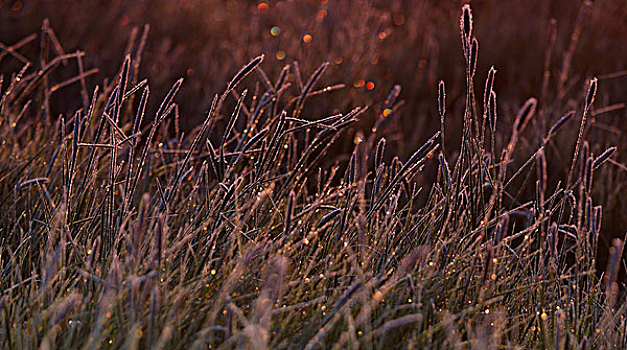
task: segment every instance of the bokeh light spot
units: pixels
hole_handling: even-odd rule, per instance
[[[11,6],[11,10],[17,12],[22,10],[23,6],[23,5],[22,1],[21,1],[17,0],[19,1],[14,1]]]
[[[257,5],[257,8],[260,13],[264,13],[268,11],[269,10],[269,6],[267,3],[263,2],[262,2]]]
[[[363,80],[358,80],[353,83],[353,85],[355,88],[359,88],[364,86],[365,85],[365,81],[362,79]]]
[[[403,15],[396,15],[395,17],[394,15],[393,21],[395,25],[400,26],[404,24],[405,23],[405,19]]]

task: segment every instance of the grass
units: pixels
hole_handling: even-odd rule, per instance
[[[621,291],[622,239],[613,240],[608,251],[602,244],[609,182],[625,166],[616,160],[621,148],[606,144],[593,129],[604,78],[568,79],[578,35],[573,36],[556,79],[545,62],[542,89],[533,97],[501,98],[499,72],[492,66],[484,81],[478,77],[479,45],[473,26],[476,15],[467,4],[458,12],[465,88],[450,92],[448,80],[437,83],[432,120],[440,129],[420,138],[420,142],[406,157],[395,151],[397,135],[391,126],[404,108],[401,85],[394,85],[376,104],[345,106],[343,85],[324,83],[332,64],[322,61],[305,76],[297,62],[266,73],[267,56],[255,56],[223,84],[194,128],[182,128],[184,103],[177,102],[186,80],[174,78],[162,94],[155,93],[140,71],[147,35],[131,44],[115,75],[88,91],[86,79],[97,71],[83,69],[84,52],[66,53],[46,22],[40,38],[44,48],[35,61],[20,54],[17,47],[3,49],[18,67],[2,77],[0,108],[0,341],[5,349],[49,348],[305,348],[622,348],[627,346],[627,305]],[[53,94],[66,87],[76,88],[63,96],[79,107],[57,116]],[[59,81],[56,72],[75,62],[78,73]],[[567,103],[558,103],[577,82],[581,92]],[[592,3],[584,2],[579,14],[584,17]],[[558,85],[554,97],[548,81]]]

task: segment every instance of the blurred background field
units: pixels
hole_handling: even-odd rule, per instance
[[[349,92],[337,97],[346,105],[374,104],[381,101],[394,84],[401,84],[406,102],[402,117],[419,125],[435,113],[436,83],[441,79],[446,81],[453,107],[464,90],[463,58],[457,24],[461,1],[398,1],[186,1],[113,0],[109,1],[6,1],[2,1],[0,29],[3,44],[10,45],[38,31],[46,17],[66,53],[79,49],[86,52],[85,66],[99,68],[100,73],[89,79],[91,85],[115,73],[135,27],[140,37],[144,24],[151,24],[140,76],[149,76],[155,91],[165,91],[176,78],[186,77],[180,103],[190,124],[201,117],[213,95],[220,90],[239,67],[261,53],[268,56],[263,69],[272,77],[277,76],[283,65],[297,61],[306,77],[325,60],[331,63],[324,84],[345,83]],[[582,1],[471,1],[474,10],[482,15],[475,20],[474,31],[480,42],[478,77],[484,77],[492,64],[498,69],[497,89],[502,100],[514,108],[540,91],[550,18],[555,18],[557,25],[557,37],[551,63],[552,80],[549,89],[557,89],[555,77],[560,71],[563,55],[567,51]],[[584,78],[609,74],[625,69],[627,53],[624,47],[627,18],[627,6],[623,0],[597,0],[583,19],[582,30],[569,73],[567,93],[560,100],[563,105],[582,94]],[[604,104],[623,102],[625,78],[621,77],[600,83]],[[18,51],[28,58],[38,53],[39,43],[35,40]],[[4,56],[1,69],[6,72],[21,62]],[[66,112],[72,108],[58,101],[57,113]],[[603,122],[612,122],[616,117],[606,116]],[[375,84],[368,89],[367,82]]]

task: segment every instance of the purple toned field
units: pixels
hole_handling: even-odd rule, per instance
[[[627,4],[623,1],[449,1],[143,1],[0,1],[0,344],[6,349],[103,348],[246,348],[369,348],[627,348],[624,243],[627,233],[627,49]]]

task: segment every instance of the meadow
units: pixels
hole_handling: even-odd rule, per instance
[[[624,242],[627,234],[627,100],[626,4],[620,1],[449,1],[190,1],[18,1],[0,1],[0,346],[5,349],[455,349],[584,349],[627,348]]]

